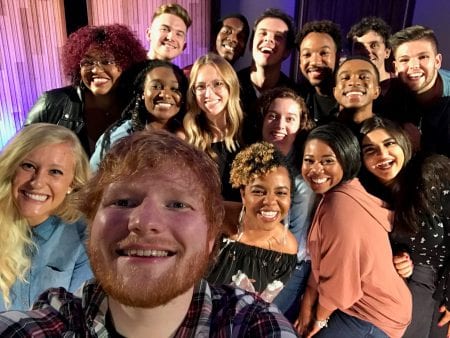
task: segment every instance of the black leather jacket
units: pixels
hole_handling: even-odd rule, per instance
[[[60,125],[72,130],[77,135],[87,154],[90,156],[91,153],[85,127],[83,116],[84,105],[82,92],[80,87],[69,86],[55,89],[43,93],[29,112],[25,124],[28,125],[33,123],[44,122]]]

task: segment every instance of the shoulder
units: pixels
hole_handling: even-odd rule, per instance
[[[60,337],[71,332],[81,332],[85,331],[83,327],[84,320],[82,318],[84,317],[81,304],[81,300],[74,296],[63,288],[55,288],[48,290],[42,294],[34,305],[33,310],[24,312],[14,311],[3,312],[0,316],[0,336],[7,337],[36,337],[41,336],[50,337]]]
[[[78,221],[70,222],[66,222],[60,218],[56,216],[53,216],[58,223],[57,227],[55,228],[61,233],[66,234],[70,236],[76,236],[80,238],[82,240],[84,240],[86,236],[86,230],[87,226],[86,222],[83,218],[76,220]]]
[[[232,323],[233,332],[236,336],[263,337],[298,337],[288,320],[283,316],[275,305],[267,303],[253,294],[231,286],[224,285],[219,287],[210,286],[213,307],[213,311],[216,317],[223,317],[219,319],[213,319],[213,322]]]

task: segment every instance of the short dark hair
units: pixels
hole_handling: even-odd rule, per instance
[[[349,128],[343,124],[336,122],[332,122],[327,124],[316,127],[309,133],[306,139],[305,144],[310,140],[317,139],[326,143],[334,152],[337,158],[337,159],[343,170],[343,177],[342,182],[347,181],[357,176],[361,166],[360,149],[358,140]]]
[[[335,75],[337,77],[338,72],[341,67],[347,62],[353,60],[361,60],[366,62],[370,64],[374,70],[377,80],[377,84],[381,83],[380,82],[380,76],[379,71],[375,64],[367,57],[363,55],[353,55],[348,57],[343,61],[342,61],[336,70]]]
[[[364,17],[357,23],[352,26],[347,34],[347,39],[350,46],[352,46],[354,41],[355,37],[360,37],[366,34],[370,31],[374,31],[383,38],[383,41],[387,48],[390,48],[389,40],[391,33],[391,27],[380,17],[371,16],[369,17]]]
[[[303,40],[309,33],[313,32],[320,33],[324,33],[330,35],[334,42],[336,47],[337,54],[339,54],[341,49],[341,41],[342,39],[340,27],[339,25],[329,20],[321,20],[317,21],[311,21],[306,23],[298,33],[295,42],[299,49]]]
[[[250,49],[252,46],[253,40],[256,28],[259,23],[263,20],[267,18],[276,18],[282,20],[288,27],[286,38],[286,46],[289,51],[294,47],[295,43],[295,26],[292,17],[287,14],[279,9],[275,8],[268,8],[255,20],[252,31],[250,42]]]
[[[244,15],[237,13],[233,13],[225,16],[220,19],[216,23],[213,28],[213,31],[214,41],[223,26],[223,22],[227,19],[231,18],[235,18],[239,20],[243,23],[243,29],[242,31],[245,37],[245,42],[244,49],[246,47],[250,33],[250,29],[249,24],[247,19]]]
[[[179,17],[185,24],[187,29],[191,26],[192,22],[192,20],[189,15],[189,14],[185,8],[179,4],[175,3],[170,3],[172,4],[163,4],[158,7],[153,14],[152,19],[152,21],[157,17],[163,14],[171,14]]]
[[[424,39],[431,43],[436,53],[438,52],[439,48],[437,39],[433,30],[427,27],[419,25],[415,25],[406,28],[397,32],[391,36],[389,42],[394,53],[395,54],[396,49],[402,44],[407,42],[419,40]]]

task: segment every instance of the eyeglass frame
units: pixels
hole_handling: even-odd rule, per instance
[[[117,65],[115,61],[116,60],[104,59],[100,60],[86,59],[82,59],[80,62],[80,69],[89,70],[91,70],[96,66],[103,69],[104,70],[108,68],[109,67],[115,66]],[[88,65],[85,64],[88,63]]]
[[[215,80],[210,83],[201,84],[205,86],[205,88],[200,90],[202,91],[198,93],[199,87],[198,89],[199,84],[195,84],[192,86],[192,90],[194,95],[199,96],[205,95],[208,87],[216,94],[217,94],[221,92],[226,88],[228,89],[228,85],[222,80]]]

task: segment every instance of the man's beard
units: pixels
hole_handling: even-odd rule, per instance
[[[156,279],[152,279],[147,282],[143,283],[142,278],[138,278],[140,273],[139,268],[130,269],[131,271],[125,276],[114,267],[118,266],[112,262],[108,262],[95,244],[88,241],[88,249],[90,261],[95,277],[106,293],[109,296],[126,306],[146,308],[152,308],[166,304],[175,298],[186,292],[196,284],[203,276],[208,266],[209,260],[208,246],[206,244],[203,251],[192,254],[188,257],[184,256],[177,261],[174,267],[164,273]]]

